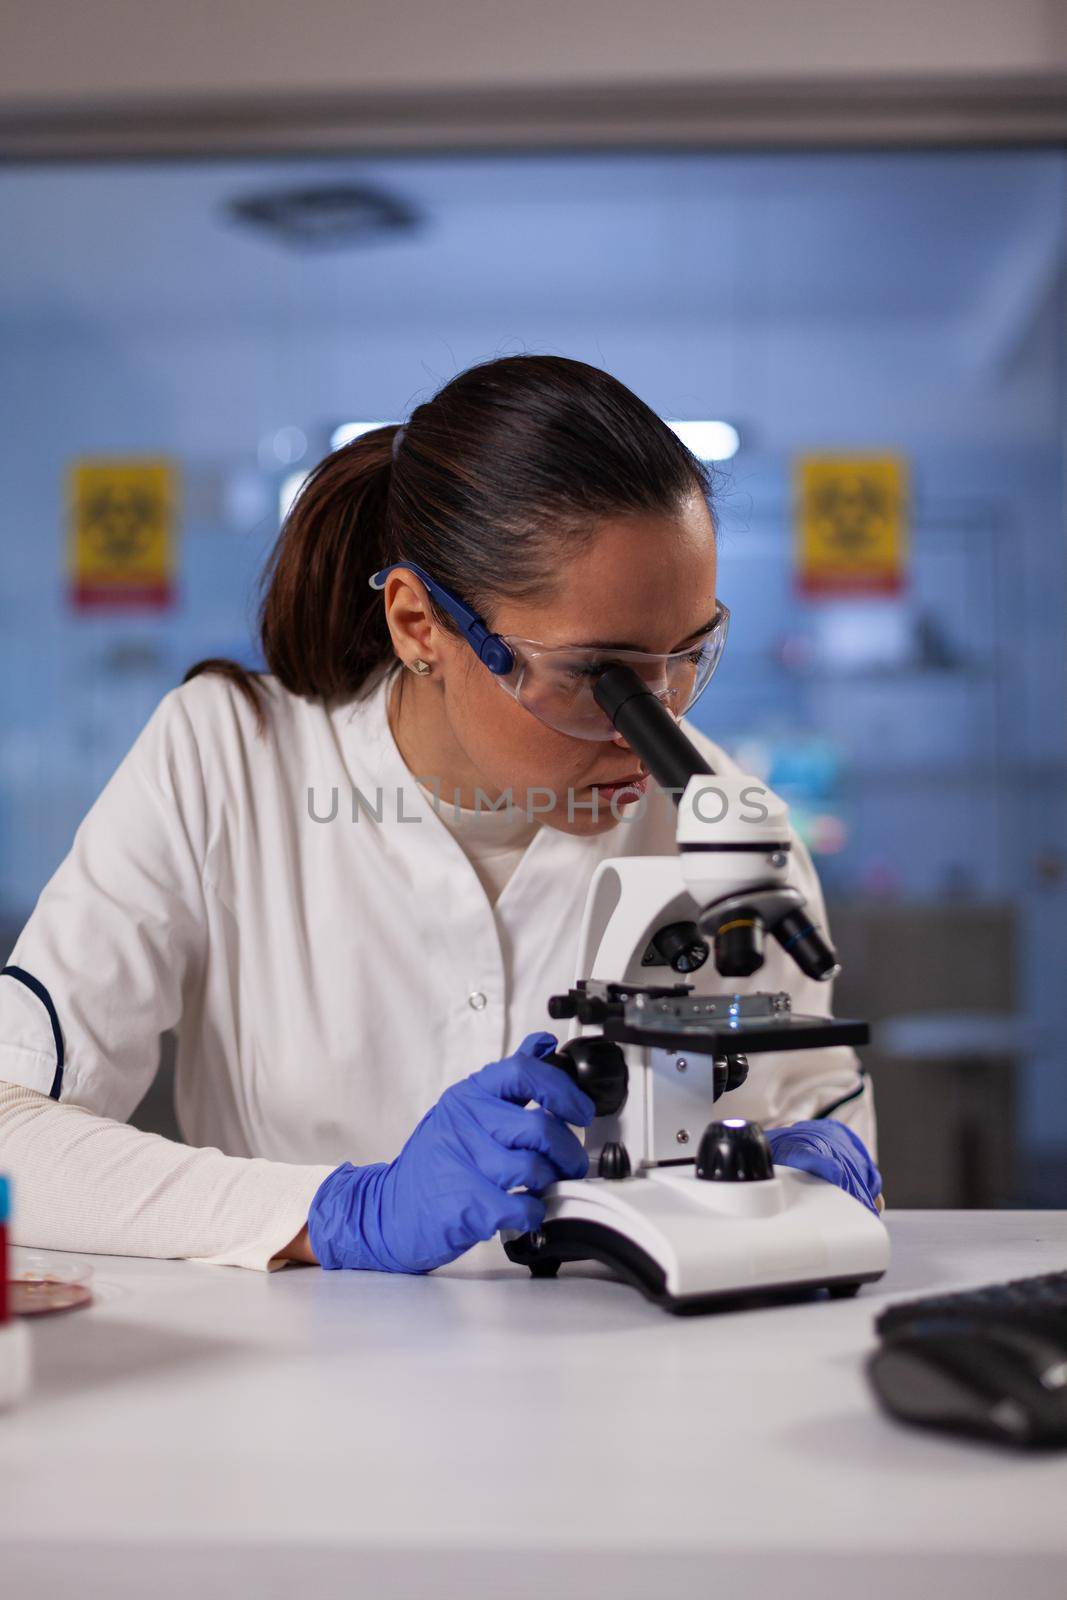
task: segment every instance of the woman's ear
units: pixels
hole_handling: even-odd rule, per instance
[[[417,578],[402,571],[395,571],[387,579],[383,593],[387,623],[397,656],[407,664],[419,658],[431,668],[436,664],[433,639],[436,629],[425,590]]]

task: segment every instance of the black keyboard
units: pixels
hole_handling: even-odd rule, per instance
[[[944,1325],[1011,1323],[1045,1329],[1051,1334],[1067,1333],[1067,1271],[1017,1279],[964,1291],[934,1295],[891,1305],[878,1316],[874,1327],[883,1338],[933,1322]]]
[[[892,1417],[911,1424],[980,1436],[1020,1448],[1067,1448],[1067,1272],[1055,1272],[948,1294],[937,1294],[888,1306],[876,1319],[875,1327],[882,1340],[867,1362],[867,1375],[882,1406]]]

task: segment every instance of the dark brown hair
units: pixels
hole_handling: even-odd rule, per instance
[[[389,563],[411,559],[460,596],[490,624],[498,601],[549,597],[564,575],[568,556],[589,547],[601,519],[643,513],[673,514],[695,491],[711,501],[712,474],[664,421],[620,381],[596,367],[558,356],[525,354],[493,360],[465,370],[412,412],[393,459],[394,425],[368,432],[324,458],[306,478],[263,573],[258,626],[267,670],[297,695],[348,698],[369,693],[395,659],[381,595],[368,587],[370,574]],[[207,671],[223,673],[247,696],[263,725],[261,676],[231,661],[212,658],[191,666],[184,681]],[[456,623],[434,606],[435,621],[455,633]]]

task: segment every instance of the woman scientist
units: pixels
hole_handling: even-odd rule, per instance
[[[268,565],[260,623],[266,674],[204,661],[164,698],[82,823],[0,974],[0,1168],[14,1178],[17,1240],[34,1246],[203,1260],[263,1269],[291,1260],[392,1271],[428,1271],[503,1228],[536,1228],[547,1184],[585,1175],[588,1159],[572,1127],[589,1123],[593,1105],[546,1056],[558,1041],[542,1029],[548,996],[572,985],[584,893],[601,858],[674,852],[674,810],[594,702],[590,685],[607,660],[627,660],[680,717],[708,681],[724,643],[728,612],[716,599],[716,548],[706,469],[646,405],[607,373],[569,359],[528,355],[488,362],[458,375],[399,428],[380,427],[323,459],[301,491]],[[763,1056],[731,1107],[770,1126],[776,1159],[818,1171],[873,1206],[881,1184],[871,1158],[874,1107],[851,1049],[840,1047]],[[152,1081],[164,1031],[177,1032],[177,1107],[184,1145],[126,1124]],[[799,1011],[828,1014],[828,986],[806,978],[775,945],[759,986],[790,990]],[[826,918],[810,855],[793,835],[796,880],[816,919]],[[685,724],[714,771],[738,770],[719,746]],[[494,673],[478,650],[490,632],[506,655]],[[830,1105],[846,1119],[811,1120]]]

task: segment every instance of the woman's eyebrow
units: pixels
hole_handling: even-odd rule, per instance
[[[624,649],[644,652],[644,646],[630,642],[625,642],[617,641],[587,641],[567,646],[567,648]],[[717,615],[688,635],[672,649],[676,650],[682,648],[691,641],[708,632],[713,628],[717,619]]]

